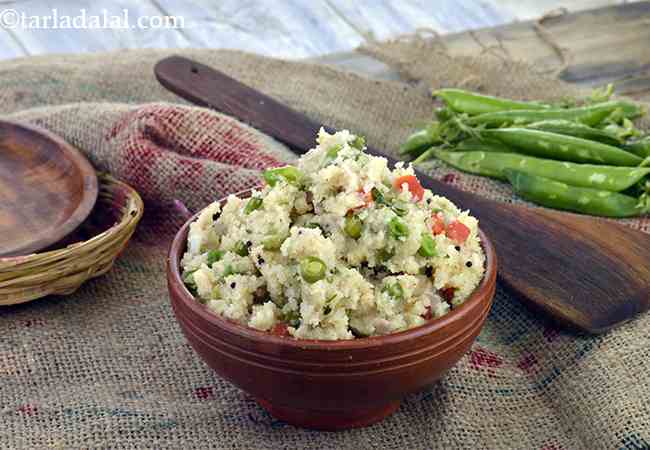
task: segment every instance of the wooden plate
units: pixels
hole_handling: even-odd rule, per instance
[[[35,127],[0,120],[0,257],[30,254],[46,248],[59,241],[74,230],[86,219],[96,202],[98,191],[97,175],[86,158],[76,149],[48,131]]]

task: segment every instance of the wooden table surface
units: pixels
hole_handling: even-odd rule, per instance
[[[67,29],[12,27],[0,25],[0,59],[40,54],[105,51],[121,48],[234,48],[276,57],[314,59],[380,78],[395,78],[396,74],[377,61],[352,51],[370,38],[385,39],[427,28],[441,34],[450,52],[457,54],[478,54],[489,48],[513,57],[526,59],[545,70],[556,70],[564,64],[555,48],[541,38],[533,22],[546,13],[564,7],[570,13],[544,20],[544,26],[570,60],[560,76],[567,81],[584,85],[599,85],[615,80],[619,92],[642,98],[650,96],[650,2],[631,2],[623,0],[439,0],[365,0],[352,2],[348,0],[285,0],[281,1],[201,0],[48,0],[0,0],[0,14],[8,8],[27,16],[51,16],[55,8],[58,16],[98,15],[104,10],[111,15],[127,11],[132,26],[138,17],[179,16],[183,18],[183,28],[146,29],[136,26],[124,29],[99,28],[87,29]]]
[[[456,55],[479,55],[487,49],[514,58],[530,61],[538,70],[558,73],[559,77],[568,82],[586,86],[601,86],[611,82],[615,84],[617,93],[650,101],[650,1],[611,6],[574,13],[565,13],[543,20],[542,24],[544,28],[562,50],[563,55],[544,38],[536,27],[538,19],[500,26],[445,35],[441,37],[450,53]],[[329,64],[378,78],[398,79],[397,73],[373,58],[353,51],[325,56],[317,59]]]

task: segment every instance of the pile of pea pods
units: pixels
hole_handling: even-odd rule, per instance
[[[517,196],[537,204],[552,208],[605,217],[632,217],[650,213],[650,166],[650,138],[635,127],[633,121],[646,112],[636,103],[610,99],[613,89],[610,85],[578,103],[570,100],[557,104],[517,101],[474,93],[458,89],[441,89],[432,93],[445,104],[435,111],[435,119],[416,130],[400,148],[401,156],[413,159],[414,164],[427,164],[433,157],[459,170],[509,182]]]

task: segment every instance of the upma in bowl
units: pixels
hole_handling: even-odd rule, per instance
[[[419,326],[446,313],[464,302],[481,282],[485,271],[485,255],[481,247],[477,220],[446,199],[422,187],[415,176],[412,167],[399,164],[391,171],[385,158],[365,154],[363,139],[344,130],[333,134],[320,130],[315,147],[297,161],[296,165],[264,171],[265,186],[245,200],[231,194],[223,205],[216,201],[203,210],[189,228],[186,251],[181,261],[184,282],[196,300],[221,317],[256,329],[301,339],[338,340],[390,334]]]

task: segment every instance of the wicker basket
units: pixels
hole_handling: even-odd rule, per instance
[[[73,293],[82,283],[91,278],[99,276],[107,272],[132,235],[143,213],[143,203],[137,192],[132,188],[106,174],[98,174],[100,189],[97,203],[88,218],[73,235],[67,237],[64,243],[58,243],[58,249],[23,256],[0,258],[0,305],[9,305],[27,302],[48,295],[65,295]],[[66,242],[74,242],[61,249]]]

